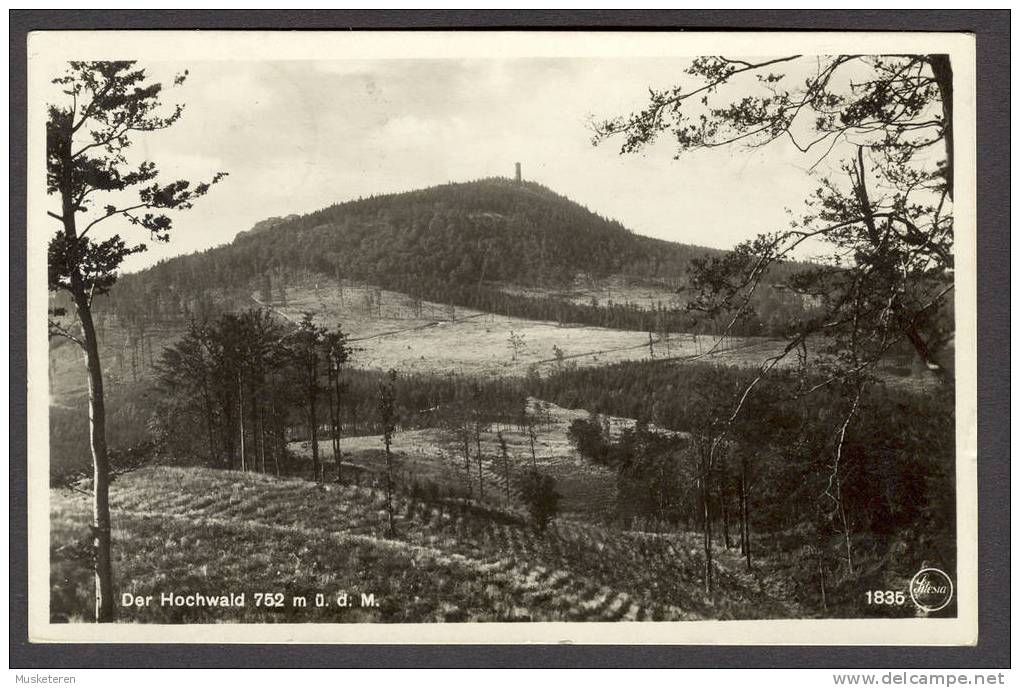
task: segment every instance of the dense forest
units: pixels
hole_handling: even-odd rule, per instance
[[[719,331],[728,320],[702,318],[684,308],[683,288],[694,260],[719,255],[720,251],[639,236],[538,184],[495,178],[341,203],[307,215],[269,219],[238,235],[231,244],[165,261],[140,273],[124,275],[104,306],[126,321],[185,321],[211,313],[218,302],[236,309],[254,290],[274,297],[298,276],[314,275],[323,281],[344,280],[374,285],[422,299],[526,318],[643,331]],[[580,279],[593,284],[612,276],[622,276],[678,293],[673,302],[651,308],[630,302],[582,303],[541,295],[514,293],[506,287],[563,288]],[[794,263],[775,267],[771,285],[754,296],[753,307],[731,330],[732,334],[780,334],[805,312],[803,298],[783,290],[781,286],[797,267]]]

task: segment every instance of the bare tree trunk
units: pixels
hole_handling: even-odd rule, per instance
[[[746,547],[745,496],[744,464],[743,457],[741,457],[741,472],[738,483],[738,508],[740,543],[739,547],[741,555],[746,555]]]
[[[319,483],[320,477],[320,473],[318,443],[318,435],[316,406],[315,375],[313,370],[310,366],[308,371],[309,417],[310,441],[311,442],[312,456],[313,480]]]
[[[264,475],[266,471],[265,432],[264,423],[264,411],[262,406],[260,404],[258,415],[259,451],[260,469]]]
[[[226,459],[225,463],[228,470],[234,469],[235,465],[235,433],[232,401],[229,397],[228,389],[224,389],[220,402],[223,413],[224,419],[223,431],[226,454]]]
[[[113,622],[114,616],[111,522],[109,508],[109,477],[110,471],[105,422],[105,397],[102,369],[95,326],[91,309],[91,296],[80,268],[76,265],[70,272],[71,292],[82,331],[82,343],[85,351],[88,382],[90,445],[93,461],[93,517],[92,528],[94,555],[95,599],[95,620],[99,623]],[[75,216],[77,209],[72,190],[70,136],[62,153],[64,157],[60,182],[63,231],[68,243],[74,245],[78,240]]]
[[[109,476],[110,470],[105,427],[105,404],[103,379],[96,335],[91,310],[90,302],[79,277],[73,294],[79,319],[82,327],[88,377],[90,439],[93,462],[93,543],[95,559],[95,620],[100,623],[112,622],[114,618],[111,527],[109,507]]]
[[[750,571],[752,567],[752,554],[750,536],[748,493],[749,487],[747,467],[747,459],[746,455],[742,455],[741,460],[741,511],[742,533],[742,552],[745,556],[747,568]]]
[[[944,352],[934,352],[916,327],[916,316],[905,311],[902,303],[897,300],[892,303],[894,314],[905,335],[923,361],[942,382],[949,382],[950,376],[947,367],[948,361],[942,360]],[[870,201],[866,180],[863,146],[858,146],[855,170],[854,191],[862,210],[864,223],[868,231],[870,241],[875,247],[879,247],[886,241],[877,226]],[[952,189],[952,149],[951,126],[946,131],[947,143],[949,189]],[[950,106],[949,115],[951,118],[951,70],[949,74]],[[944,67],[948,70],[948,56]]]
[[[511,498],[511,482],[509,456],[504,448],[503,457],[505,476],[505,489],[507,505],[509,506]]]
[[[257,472],[258,470],[260,439],[259,441],[260,424],[258,415],[258,395],[253,381],[249,379],[249,396],[251,437],[252,451],[253,456],[251,470]]]
[[[951,379],[948,364],[952,362],[946,360],[945,351],[934,351],[925,340],[911,317],[903,312],[901,308],[896,308],[896,315],[901,325],[904,333],[918,355],[932,373],[942,382],[947,382]]]
[[[241,373],[239,369],[237,376],[238,402],[238,418],[241,471],[246,473],[247,469],[247,462],[244,414],[244,399]]]
[[[387,468],[386,475],[386,506],[388,518],[388,534],[392,537],[396,534],[394,519],[392,497],[393,488],[392,471],[392,457],[389,437],[385,437],[386,464]]]
[[[730,537],[729,524],[729,515],[727,503],[726,480],[725,473],[721,478],[719,493],[722,519],[723,519],[723,527],[724,543],[727,550],[731,549],[732,546]]]
[[[726,463],[724,460],[719,462],[719,511],[722,512],[722,541],[726,546],[726,550],[733,546],[729,538],[729,508],[727,504],[726,480],[728,476],[726,473]]]
[[[342,466],[342,457],[340,449],[340,411],[341,403],[340,370],[339,365],[333,368],[333,390],[330,396],[331,407],[332,437],[333,441],[332,444],[333,456],[336,466],[338,483],[343,483]]]
[[[821,599],[822,606],[824,611],[827,611],[827,596],[825,584],[825,578],[824,569],[822,565],[821,548],[816,551],[816,561],[819,580]]]
[[[854,570],[852,552],[852,542],[849,524],[841,494],[840,481],[837,476],[837,495],[839,495],[838,511],[843,532],[847,567],[850,574],[854,574]]]
[[[704,579],[705,589],[707,593],[711,594],[712,590],[712,575],[713,571],[712,550],[712,544],[711,540],[712,536],[710,506],[710,487],[707,466],[703,468],[702,487],[703,535],[703,542],[705,558]]]
[[[213,415],[212,401],[207,379],[203,379],[203,388],[202,386],[204,406],[206,415],[206,423],[209,446],[209,457],[210,465],[214,465],[216,460],[216,451],[214,438]]]
[[[953,198],[954,167],[953,134],[953,72],[949,56],[945,54],[928,55],[928,61],[939,89],[941,98],[943,114],[943,132],[946,151],[947,167],[946,173],[950,199]]]
[[[529,437],[532,461],[532,468],[537,471],[537,461],[535,443],[536,437],[533,425],[529,421],[527,428]]]
[[[475,430],[476,448],[477,453],[476,456],[478,471],[480,490],[480,501],[484,499],[483,463],[482,458],[482,454],[480,442],[480,427],[476,424]]]
[[[470,451],[470,442],[469,429],[466,427],[463,428],[463,446],[465,462],[465,467],[469,497],[470,499],[473,495],[473,488],[471,476]]]
[[[277,437],[280,444],[272,448],[275,472],[276,476],[280,476],[280,462],[279,460],[282,449],[281,445],[285,444],[284,431],[280,418],[276,411],[274,398],[272,402],[271,411],[277,434]]]

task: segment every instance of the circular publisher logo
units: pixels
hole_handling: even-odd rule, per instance
[[[926,612],[934,612],[942,609],[948,605],[952,598],[954,590],[950,577],[944,572],[936,568],[924,568],[917,572],[910,582],[910,596],[916,606]]]

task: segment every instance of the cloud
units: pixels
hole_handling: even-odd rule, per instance
[[[206,63],[190,71],[189,80],[184,87],[195,86],[195,100],[206,106],[228,106],[232,111],[240,105],[248,106],[272,106],[276,100],[279,92],[279,83],[274,80],[270,63],[239,62],[223,65]]]
[[[161,173],[168,178],[181,178],[196,181],[205,180],[213,176],[215,172],[223,169],[223,161],[217,156],[178,152],[161,152],[158,156],[158,167]]]
[[[378,133],[377,138],[390,141],[395,140],[399,141],[408,140],[421,140],[433,137],[440,133],[443,127],[441,123],[435,120],[427,120],[412,114],[410,115],[401,115],[387,120]]]
[[[374,66],[372,62],[363,60],[333,60],[329,61],[314,61],[310,63],[306,63],[306,67],[317,73],[321,74],[347,76],[363,76],[371,74],[374,70]]]

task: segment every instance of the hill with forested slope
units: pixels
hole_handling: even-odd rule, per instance
[[[256,289],[269,301],[299,275],[367,284],[407,294],[414,298],[528,318],[643,331],[668,328],[674,331],[692,328],[692,319],[675,295],[686,283],[692,260],[723,253],[717,250],[640,236],[537,183],[492,178],[340,203],[306,215],[272,218],[237,236],[232,243],[202,252],[167,260],[147,270],[125,276],[110,298],[117,313],[142,311],[150,316],[188,317],[207,311],[209,294],[246,299]],[[601,299],[571,298],[562,292],[578,284],[598,285],[616,276],[628,284],[644,284],[661,295],[656,306],[630,301],[624,289]],[[779,322],[803,308],[799,298],[769,289],[759,302],[777,321],[742,325],[748,334],[760,334],[781,327]]]
[[[579,272],[597,278],[619,273],[651,278],[683,276],[691,258],[719,251],[643,237],[538,184],[495,178],[465,183],[452,183],[415,191],[378,196],[337,204],[313,213],[260,223],[251,231],[239,233],[231,245],[195,256],[168,261],[153,270],[171,275],[185,263],[206,264],[210,269],[201,272],[217,286],[231,286],[243,278],[256,278],[276,268],[297,268],[374,283],[408,292],[500,281],[524,286],[569,284]]]

